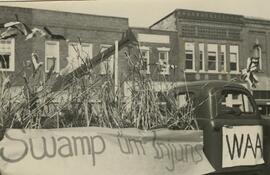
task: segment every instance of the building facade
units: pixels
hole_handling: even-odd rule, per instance
[[[260,61],[259,66],[259,72],[255,74],[258,76],[259,82],[256,88],[249,87],[249,85],[245,83],[244,85],[252,90],[262,114],[268,115],[270,111],[269,104],[270,99],[269,97],[270,89],[269,78],[270,74],[268,66],[270,65],[268,57],[270,56],[270,49],[269,45],[270,39],[269,35],[270,29],[269,20],[246,17],[241,15],[237,15],[198,11],[177,9],[149,27],[154,30],[174,31],[178,33],[179,57],[181,68],[185,70],[187,81],[220,79],[221,80],[228,80],[239,79],[242,70],[247,67],[247,58],[253,56],[253,49],[254,45],[259,44],[260,50],[259,56]]]
[[[171,31],[153,30],[146,28],[138,28],[132,27],[132,31],[137,39],[139,44],[138,45],[139,51],[144,62],[143,68],[147,76],[151,78],[157,91],[161,91],[167,89],[164,87],[169,86],[170,83],[175,82],[179,82],[182,80],[181,76],[182,72],[175,67],[179,67],[179,49],[178,45],[177,32]],[[134,54],[138,53],[135,49]],[[161,85],[166,89],[162,89]]]
[[[78,53],[81,54],[81,58],[91,58],[104,50],[114,44],[115,41],[121,39],[122,35],[129,27],[127,18],[91,15],[43,10],[12,7],[6,7],[0,6],[1,25],[16,20],[15,15],[17,15],[20,21],[24,23],[31,28],[37,28],[42,29],[46,26],[52,33],[64,36],[67,40],[54,40],[43,37],[35,37],[25,41],[25,36],[19,35],[13,38],[5,40],[1,40],[0,51],[1,56],[0,59],[0,71],[5,74],[13,74],[14,76],[13,86],[21,86],[23,83],[23,79],[20,73],[27,68],[25,68],[26,62],[31,60],[31,55],[34,51],[38,55],[39,61],[44,63],[41,73],[46,74],[49,70],[55,60],[55,72],[59,73],[61,69],[65,68],[69,62],[71,63],[74,69],[81,65],[84,60],[77,57]],[[108,62],[101,65],[96,68],[100,75],[105,74],[105,70],[110,70],[112,66],[112,62]],[[118,57],[124,57],[121,52]],[[3,27],[1,31],[2,33],[5,29]],[[42,78],[45,75],[41,75]]]
[[[14,75],[12,85],[19,87],[23,85],[23,80],[21,72],[25,69],[26,62],[31,60],[31,55],[34,51],[39,57],[39,61],[44,62],[43,70],[40,76],[45,77],[51,67],[55,62],[55,72],[59,72],[70,63],[74,69],[80,66],[84,60],[78,59],[78,51],[83,58],[91,58],[113,45],[116,41],[121,39],[122,35],[126,30],[131,29],[139,42],[138,46],[127,46],[119,52],[118,62],[115,63],[114,56],[99,65],[95,69],[101,77],[108,73],[118,75],[119,81],[126,81],[126,87],[130,82],[128,75],[133,71],[128,65],[127,53],[141,57],[143,66],[141,68],[147,76],[152,78],[154,85],[156,91],[165,91],[173,85],[182,84],[186,81],[209,80],[238,80],[241,74],[241,70],[247,67],[247,59],[252,56],[254,45],[258,44],[260,49],[259,55],[260,59],[258,76],[259,82],[256,88],[249,87],[247,83],[241,82],[252,91],[262,113],[267,115],[270,114],[270,69],[269,71],[270,61],[268,58],[270,54],[270,20],[260,19],[238,15],[178,9],[169,14],[149,27],[143,28],[130,27],[127,18],[94,15],[33,9],[1,6],[0,8],[1,24],[16,20],[16,14],[20,21],[32,28],[41,28],[46,27],[50,29],[53,33],[63,35],[68,40],[52,40],[45,38],[34,38],[26,41],[24,36],[19,35],[13,38],[5,40],[0,40],[0,68],[1,74],[10,75]],[[114,69],[116,63],[118,70]],[[2,27],[1,33],[5,30]]]

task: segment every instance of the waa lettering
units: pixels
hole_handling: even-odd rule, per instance
[[[238,158],[245,159],[249,154],[249,156],[253,156],[255,158],[259,158],[256,156],[260,156],[260,158],[263,154],[263,147],[261,138],[259,134],[258,132],[255,139],[253,137],[253,140],[249,134],[233,134],[233,137],[234,138],[230,139],[228,138],[232,136],[226,135],[226,145],[223,145],[228,147],[228,149],[231,161],[232,160]]]

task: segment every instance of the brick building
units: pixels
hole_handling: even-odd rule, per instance
[[[238,15],[177,9],[168,15],[158,21],[148,28],[143,28],[129,27],[127,18],[114,17],[43,10],[2,6],[0,9],[0,23],[4,23],[15,20],[15,14],[18,14],[19,20],[32,27],[42,28],[45,26],[55,33],[63,35],[70,41],[47,40],[44,38],[33,39],[25,41],[24,36],[18,36],[12,39],[0,41],[0,53],[2,56],[0,60],[2,67],[0,71],[5,74],[15,74],[16,79],[13,83],[14,86],[22,86],[22,79],[20,73],[24,66],[26,60],[31,60],[31,52],[36,52],[44,64],[43,68],[44,70],[43,74],[47,72],[52,63],[52,58],[56,58],[56,66],[55,70],[58,72],[68,64],[67,60],[75,57],[74,49],[80,41],[82,46],[79,50],[84,50],[84,55],[90,58],[106,48],[114,44],[115,41],[121,39],[123,32],[130,28],[138,39],[141,55],[144,59],[143,68],[146,74],[152,78],[156,91],[163,91],[169,88],[173,84],[180,84],[186,81],[207,80],[231,80],[240,76],[240,71],[246,67],[248,57],[252,56],[253,52],[253,46],[258,42],[260,46],[260,72],[257,74],[260,81],[257,88],[253,89],[244,84],[252,90],[263,114],[270,114],[270,71],[268,67],[270,64],[270,60],[267,59],[270,52],[269,41],[270,43],[270,20],[252,18]],[[127,47],[119,52],[118,69],[119,81],[123,81],[131,70],[127,66],[128,62],[124,53],[133,51],[132,47]],[[100,75],[106,74],[106,70],[115,73],[113,69],[113,55],[106,64],[102,64],[96,68]],[[75,68],[79,66],[81,62],[73,59],[71,62]],[[126,86],[129,83],[127,78]],[[8,63],[4,66],[3,62]]]
[[[154,84],[154,88],[158,91],[164,90],[168,87],[170,83],[175,82],[179,82],[182,80],[180,76],[182,72],[174,68],[180,66],[178,61],[179,55],[179,49],[177,36],[177,32],[171,31],[153,30],[146,28],[141,28],[131,27],[132,31],[137,39],[139,43],[139,47],[142,59],[144,60],[144,64],[143,68],[146,75],[152,79]],[[132,52],[132,48],[128,49],[133,53]],[[135,54],[139,54],[136,51]]]
[[[11,83],[15,90],[21,89],[23,83],[22,71],[27,71],[25,65],[27,61],[31,60],[31,53],[36,52],[40,59],[39,61],[45,63],[42,69],[40,77],[45,77],[53,63],[56,57],[56,62],[55,71],[58,72],[71,62],[74,69],[82,64],[82,60],[77,60],[76,55],[78,50],[84,57],[92,58],[100,52],[113,45],[116,40],[120,40],[124,32],[129,29],[128,18],[93,15],[35,9],[12,7],[1,7],[0,8],[0,15],[4,17],[0,19],[1,24],[16,20],[15,15],[17,15],[20,21],[32,28],[37,28],[41,29],[45,26],[50,29],[53,33],[63,35],[69,41],[59,40],[49,40],[44,37],[39,37],[28,40],[25,40],[25,36],[19,35],[11,39],[5,40],[1,40],[2,48],[0,46],[0,51],[3,55],[0,60],[2,73],[7,75],[12,74],[16,76]],[[140,43],[140,48],[144,57],[148,57],[145,62],[146,74],[152,77],[157,91],[168,89],[168,87],[163,87],[163,82],[169,86],[169,82],[179,82],[179,72],[175,69],[170,69],[169,64],[178,66],[178,45],[177,32],[164,31],[160,30],[153,30],[146,28],[131,28]],[[127,72],[131,73],[128,66],[128,62],[124,53],[133,50],[127,46],[119,52],[118,64],[118,71],[114,72],[114,54],[105,62],[95,68],[95,72],[102,76],[108,73],[112,74],[117,73],[120,81],[127,80],[128,85]],[[165,64],[166,70],[160,71],[160,59]],[[2,28],[1,33],[6,29]],[[81,48],[77,46],[81,43]],[[135,54],[139,54],[137,49]],[[78,48],[77,52],[74,48]]]
[[[253,52],[253,47],[258,41],[260,48],[260,70],[257,74],[259,78],[259,83],[257,87],[253,89],[249,87],[252,90],[260,109],[263,114],[270,114],[270,108],[269,104],[270,100],[270,74],[269,69],[270,61],[268,58],[270,54],[270,49],[269,45],[270,41],[270,22],[269,20],[246,17],[241,15],[237,15],[198,11],[177,9],[149,27],[152,29],[157,30],[172,31],[177,32],[179,51],[179,60],[181,68],[185,70],[187,81],[204,80],[218,79],[229,80],[239,77],[241,70],[247,67],[247,58],[252,56]]]
[[[40,59],[39,61],[46,63],[42,68],[44,69],[43,73],[47,72],[52,64],[53,58],[56,59],[55,71],[58,72],[67,65],[70,58],[74,68],[78,67],[83,62],[75,58],[76,52],[74,48],[78,49],[79,53],[83,49],[83,58],[87,57],[91,58],[101,51],[110,46],[113,45],[116,40],[120,40],[123,32],[125,32],[129,27],[127,18],[114,17],[82,14],[33,9],[12,7],[6,7],[0,6],[0,17],[1,15],[0,23],[5,23],[16,20],[15,15],[16,14],[20,21],[32,28],[36,27],[41,29],[45,26],[50,29],[53,33],[62,35],[69,40],[68,41],[62,40],[48,40],[43,37],[41,38],[37,37],[26,41],[24,36],[20,35],[8,40],[1,40],[0,53],[1,51],[2,56],[0,60],[2,73],[9,74],[15,74],[16,78],[13,85],[18,86],[22,85],[22,79],[20,72],[25,68],[23,66],[27,60],[31,60],[31,53],[36,52]],[[101,65],[96,69],[103,75],[105,70],[105,65]],[[124,57],[121,52],[118,57]],[[78,47],[80,41],[81,45],[81,48]],[[1,29],[2,32],[5,29]]]

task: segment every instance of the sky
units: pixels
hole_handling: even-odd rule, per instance
[[[92,14],[123,17],[129,18],[129,22],[130,26],[137,27],[148,27],[177,8],[184,9],[199,10],[215,12],[228,13],[249,16],[264,18],[270,20],[270,0],[93,0],[71,1],[36,1],[19,2],[15,0],[10,1],[0,0],[0,5],[9,6],[28,7],[33,8],[64,11]],[[23,1],[25,0],[18,0]]]

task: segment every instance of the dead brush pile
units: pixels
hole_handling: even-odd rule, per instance
[[[115,90],[113,74],[100,75],[92,71],[86,72],[84,76],[80,78],[74,78],[72,82],[66,87],[56,92],[51,92],[50,86],[55,80],[55,76],[60,76],[51,69],[46,75],[40,73],[44,70],[33,71],[27,72],[27,67],[22,69],[21,77],[24,81],[24,86],[15,94],[11,87],[15,78],[2,72],[0,104],[0,126],[3,130],[6,128],[53,128],[76,127],[84,127],[93,126],[115,128],[124,128],[133,127],[146,130],[157,128],[186,129],[197,129],[196,125],[194,126],[193,106],[189,106],[188,111],[182,111],[177,106],[175,99],[171,97],[165,92],[161,93],[166,102],[161,102],[157,92],[154,90],[152,78],[141,71],[142,59],[140,51],[135,55],[126,54],[126,58],[129,66],[130,74],[126,78],[130,83],[128,89],[131,95],[128,97],[123,96],[123,89],[124,81],[119,83],[119,87]],[[79,56],[83,54],[78,54],[78,59],[86,60]],[[166,107],[166,103],[170,103],[170,109]]]

